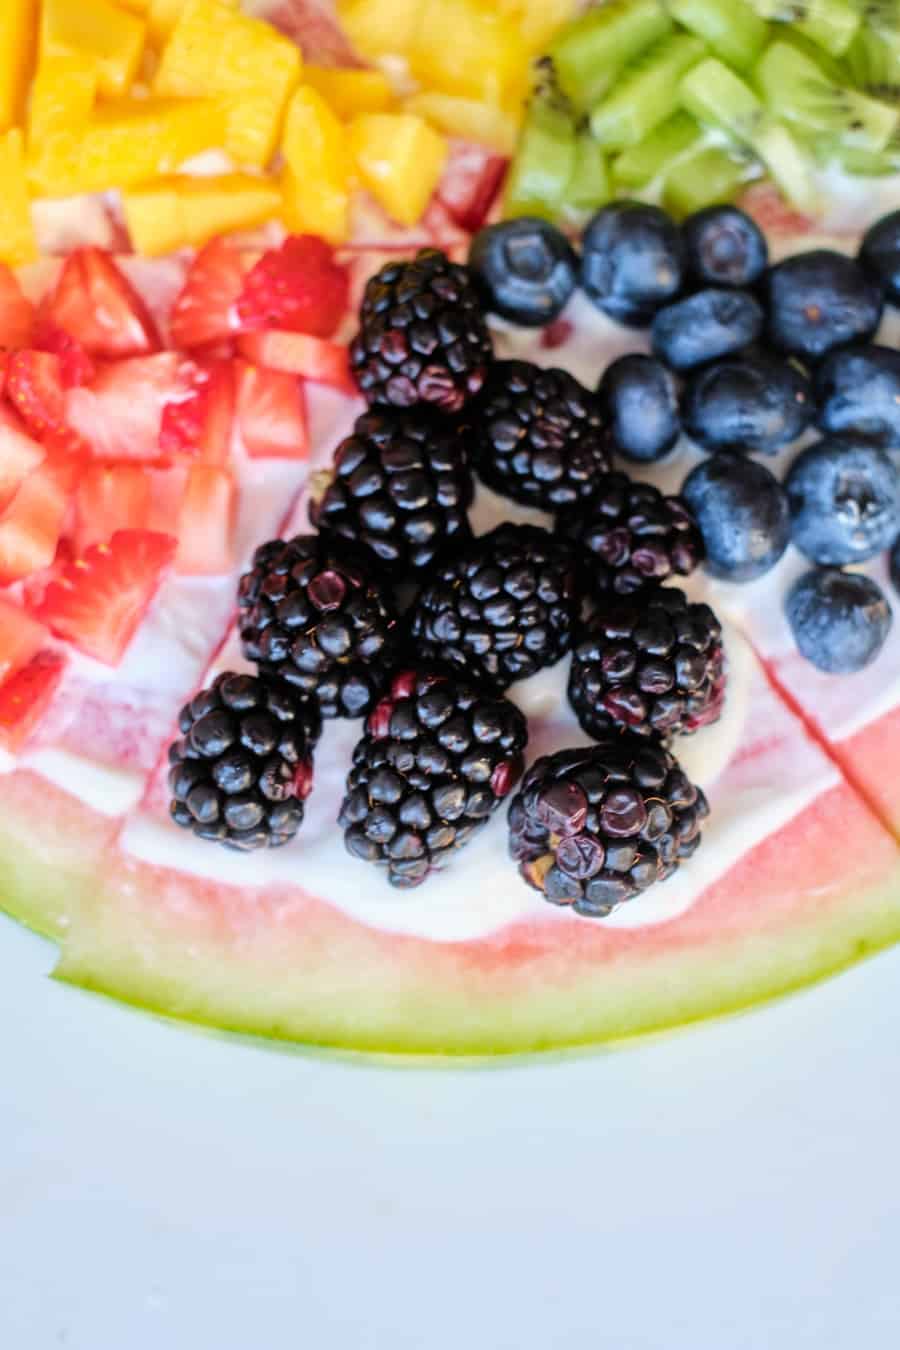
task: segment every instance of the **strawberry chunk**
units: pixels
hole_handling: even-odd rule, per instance
[[[307,457],[310,450],[305,399],[301,385],[293,375],[238,363],[236,418],[246,452],[251,458],[268,457],[302,459]]]
[[[238,310],[238,302],[243,292],[245,275],[250,264],[250,258],[223,238],[215,238],[199,251],[190,268],[184,285],[173,305],[169,323],[171,338],[175,345],[191,348],[228,340],[244,326]]]
[[[28,435],[22,422],[10,408],[0,405],[0,511],[5,510],[27,476],[45,460],[45,450],[37,441]]]
[[[233,530],[237,490],[232,475],[223,469],[208,464],[195,464],[190,467],[178,520],[178,551],[176,557],[176,571],[189,575],[214,575],[229,572],[233,563]]]
[[[159,350],[160,342],[153,319],[140,296],[106,252],[96,247],[84,247],[74,251],[65,261],[54,292],[44,306],[44,317],[49,324],[63,330],[75,338],[89,355],[104,358],[118,358],[143,355]]]
[[[65,436],[67,429],[65,391],[60,358],[56,354],[28,349],[13,353],[7,365],[6,393],[30,431],[37,437],[46,435]]]
[[[26,613],[21,606],[4,597],[0,597],[0,683],[6,680],[18,670],[25,666],[45,643],[48,635],[44,626]]]
[[[347,270],[336,262],[332,248],[324,241],[313,235],[288,236],[280,248],[267,251],[247,274],[238,304],[238,312],[243,326],[248,329],[279,328],[308,333],[320,337],[330,337],[336,331],[348,303],[349,281]]]
[[[164,455],[192,455],[212,464],[224,464],[228,459],[234,413],[234,374],[231,361],[217,361],[198,368],[195,387],[186,399],[168,402],[163,410],[159,439],[160,448]]]
[[[39,652],[24,666],[0,685],[0,746],[14,755],[22,749],[49,708],[63,675],[66,663],[64,655],[51,649]]]
[[[346,345],[310,335],[282,330],[271,330],[243,335],[238,339],[238,351],[248,361],[259,366],[330,385],[350,395],[357,394],[358,390],[350,371],[348,349]]]
[[[75,528],[75,544],[78,552],[83,552],[93,544],[107,542],[117,529],[142,529],[148,526],[151,494],[150,481],[146,470],[139,464],[115,464],[95,463],[89,465],[80,477],[75,494],[76,523]]]
[[[160,433],[166,404],[188,400],[196,386],[199,368],[176,352],[162,352],[151,356],[131,358],[101,366],[92,384],[69,390],[66,399],[66,414],[70,425],[87,445],[96,458],[105,460],[158,462],[164,456],[160,446]]]
[[[68,389],[92,382],[97,372],[94,363],[80,342],[67,331],[52,324],[41,322],[35,341],[35,348],[53,354],[59,357],[63,387]]]
[[[26,347],[31,343],[35,317],[34,307],[23,293],[17,279],[11,269],[6,264],[0,264],[0,347],[10,350]]]
[[[505,157],[493,153],[481,146],[462,141],[453,142],[447,164],[436,197],[445,208],[455,224],[470,233],[477,231],[485,222],[501,190],[509,161]]]
[[[106,543],[91,546],[48,585],[35,615],[59,637],[69,641],[79,650],[103,663],[115,666],[123,655],[160,584],[164,572],[175,556],[177,541],[170,535],[144,530],[119,530]]]
[[[0,519],[0,584],[9,584],[50,566],[54,560],[67,517],[74,485],[72,468],[67,461],[50,458],[28,475]]]

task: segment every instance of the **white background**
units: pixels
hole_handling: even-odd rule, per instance
[[[38,940],[0,919],[0,1344],[7,1350],[448,1350],[523,1350],[612,1347],[616,1350],[896,1350],[900,1335],[900,953],[887,954],[817,989],[748,1016],[630,1049],[563,1061],[479,1069],[395,1069],[268,1050],[167,1025],[46,981],[52,951]]]

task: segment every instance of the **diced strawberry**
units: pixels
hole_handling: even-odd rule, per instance
[[[16,277],[10,268],[4,264],[0,264],[0,347],[11,350],[29,346],[32,336],[35,316],[34,307],[23,293]]]
[[[92,384],[69,390],[66,399],[66,413],[70,425],[89,447],[96,459],[158,462],[163,456],[159,443],[163,412],[167,404],[189,398],[195,386],[197,367],[177,352],[162,352],[150,356],[131,358],[101,366]]]
[[[238,340],[239,353],[248,361],[259,366],[330,385],[350,395],[359,392],[350,372],[348,348],[343,344],[305,334],[281,330],[270,330],[241,336]]]
[[[449,159],[437,191],[437,197],[455,223],[465,230],[473,233],[483,225],[501,189],[508,164],[506,157],[492,153],[482,146],[462,141],[452,143]]]
[[[95,463],[88,466],[79,480],[75,494],[76,519],[75,536],[76,549],[80,554],[92,544],[106,542],[117,529],[144,529],[148,525],[151,489],[147,471],[139,464],[114,464]]]
[[[301,48],[305,63],[345,67],[359,67],[363,65],[342,27],[331,0],[254,0],[253,13],[281,31]]]
[[[178,551],[176,557],[176,571],[190,575],[214,575],[228,572],[233,564],[233,530],[237,490],[232,475],[223,469],[205,464],[195,464],[189,469],[186,487],[178,520]]]
[[[72,487],[54,461],[48,460],[27,476],[13,499],[0,518],[0,584],[9,584],[48,567],[53,563],[68,513]]]
[[[305,398],[299,381],[293,375],[238,363],[236,416],[242,440],[248,456],[304,459],[310,452]]]
[[[159,350],[160,342],[152,317],[140,296],[107,253],[95,246],[76,249],[65,261],[54,292],[43,307],[45,321],[72,335],[90,355],[103,358],[118,358],[144,355]]]
[[[196,386],[187,398],[167,403],[163,411],[159,440],[160,448],[164,455],[186,454],[198,457],[208,464],[223,464],[228,460],[234,411],[234,374],[231,362],[219,361],[197,369]]]
[[[51,353],[59,357],[61,368],[61,377],[64,388],[68,389],[92,382],[96,374],[96,368],[91,358],[78,340],[65,330],[49,322],[40,322],[35,340],[35,347],[40,350]]]
[[[189,465],[186,460],[182,459],[175,464],[164,466],[152,466],[146,469],[150,485],[150,503],[147,526],[151,530],[167,533],[173,531],[173,522],[177,522],[186,488]]]
[[[322,239],[312,235],[288,236],[280,248],[267,251],[247,274],[238,304],[238,312],[245,329],[279,328],[302,332],[329,338],[336,331],[348,302],[349,280],[346,269],[336,262],[333,249]]]
[[[52,353],[27,349],[14,353],[10,358],[7,371],[6,393],[32,433],[39,437],[48,434],[62,436],[68,431],[61,359]]]
[[[238,312],[238,302],[243,292],[245,276],[250,264],[250,258],[222,237],[212,240],[199,251],[190,268],[183,288],[174,303],[169,324],[172,341],[178,346],[190,348],[227,340],[244,326]]]
[[[796,235],[808,233],[813,225],[812,219],[793,208],[786,200],[778,188],[772,183],[765,181],[750,186],[741,196],[739,204],[768,235]]]
[[[122,657],[176,552],[177,542],[171,535],[144,530],[119,530],[106,543],[91,546],[48,585],[36,614],[58,637],[69,641],[82,652],[105,664],[116,665]]]
[[[7,598],[0,596],[0,684],[21,668],[25,666],[45,643],[48,635],[44,626],[33,618],[19,605]]]
[[[38,442],[28,435],[22,422],[10,408],[0,405],[0,511],[5,510],[26,477],[44,461],[46,452]]]
[[[0,744],[6,751],[15,754],[22,749],[49,708],[64,672],[66,660],[62,653],[48,649],[37,653],[28,663],[0,685]]]

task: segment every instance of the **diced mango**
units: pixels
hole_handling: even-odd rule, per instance
[[[145,3],[148,33],[152,42],[160,44],[170,35],[185,7],[187,0],[131,0],[131,3]],[[234,9],[239,8],[240,0],[220,0],[220,3]]]
[[[132,186],[177,169],[187,158],[222,145],[226,113],[215,100],[129,99],[99,105],[86,127],[57,132],[29,150],[29,181],[38,195],[59,196]]]
[[[88,122],[97,95],[98,73],[96,62],[81,56],[63,55],[48,58],[41,63],[31,88],[28,113],[28,137],[30,145],[37,146],[59,131],[74,131]]]
[[[527,82],[529,54],[514,21],[497,12],[493,5],[474,0],[424,0],[417,27],[406,53],[412,73],[425,88],[495,103],[503,103],[514,89],[518,92]]]
[[[344,241],[349,233],[348,210],[352,165],[344,127],[319,93],[307,86],[301,86],[294,94],[288,106],[281,149],[285,163],[281,178],[286,223],[292,231],[318,233],[334,244]]]
[[[123,95],[134,81],[140,65],[146,34],[146,26],[140,19],[120,8],[109,0],[57,0],[43,0],[40,31],[40,61],[57,56],[83,54],[96,60],[100,91],[107,96]]]
[[[519,34],[530,52],[536,55],[545,51],[550,40],[563,25],[573,19],[581,7],[578,0],[497,0],[497,11],[516,22]]]
[[[420,219],[441,176],[447,154],[447,140],[419,117],[408,114],[368,114],[355,119],[348,129],[349,145],[362,182],[391,216],[401,224],[412,225]]]
[[[38,0],[4,0],[0,6],[0,131],[5,130],[21,121],[26,92],[33,65],[38,21]]]
[[[265,22],[242,15],[220,0],[188,0],[162,52],[153,87],[158,95],[219,97],[226,100],[229,112],[224,147],[239,162],[259,167],[266,165],[276,149],[286,100],[299,80],[302,63],[299,48]]]
[[[23,135],[21,129],[15,128],[0,136],[0,260],[12,266],[17,266],[37,259],[38,253],[30,209],[25,170]]]
[[[381,70],[325,67],[306,65],[303,71],[304,82],[322,95],[332,109],[340,118],[349,119],[362,113],[387,111],[395,101],[393,88],[386,75]]]
[[[220,233],[255,227],[282,214],[282,199],[277,185],[273,181],[251,175],[235,173],[221,176],[169,176],[122,193],[124,214],[134,248],[139,253],[150,256],[160,255],[188,245],[199,246]]]
[[[342,26],[359,53],[369,59],[388,54],[404,54],[409,48],[418,27],[425,0],[357,0],[338,0],[338,12]]]
[[[504,155],[513,155],[518,133],[518,120],[510,113],[491,104],[436,92],[425,91],[411,96],[404,101],[406,111],[424,119],[449,136],[455,136],[489,146]]]

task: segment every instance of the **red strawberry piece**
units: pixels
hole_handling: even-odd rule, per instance
[[[22,422],[11,408],[0,404],[0,511],[5,510],[27,476],[44,461],[46,452],[37,440],[29,436]]]
[[[280,248],[267,251],[247,274],[237,310],[246,329],[281,328],[328,338],[335,332],[348,302],[349,280],[346,270],[336,262],[332,248],[315,235],[288,236]]]
[[[349,394],[359,393],[350,371],[347,345],[310,335],[282,330],[270,330],[243,335],[238,340],[239,353],[253,364],[333,386]]]
[[[65,330],[49,322],[40,322],[34,346],[38,349],[51,353],[59,357],[61,365],[61,375],[64,388],[68,389],[92,382],[96,372],[96,368],[91,358],[78,339]]]
[[[130,358],[101,366],[92,384],[69,390],[66,399],[66,412],[70,425],[88,446],[95,458],[107,460],[159,462],[164,457],[159,441],[164,411],[168,404],[187,400],[196,388],[199,367],[177,352],[162,352],[150,356]]]
[[[0,685],[0,746],[11,753],[18,753],[29,739],[50,706],[65,670],[66,658],[62,653],[48,649],[39,652],[23,667]]]
[[[449,159],[437,191],[437,199],[443,205],[454,222],[463,229],[473,233],[483,225],[502,187],[508,163],[506,158],[472,143],[457,141],[452,143]]]
[[[91,356],[112,358],[144,355],[159,349],[160,341],[154,322],[143,300],[107,253],[95,246],[76,249],[65,261],[54,292],[43,308],[46,321],[72,335]]]
[[[194,388],[186,398],[167,403],[163,411],[159,439],[160,448],[164,455],[190,454],[209,464],[222,465],[228,460],[234,415],[235,383],[233,363],[229,361],[216,361],[198,365]]]
[[[48,434],[64,435],[67,430],[65,395],[61,359],[55,354],[29,349],[13,353],[7,367],[6,393],[31,432],[38,437]]]
[[[238,301],[242,294],[250,258],[223,238],[216,238],[199,251],[189,270],[184,286],[174,302],[169,323],[171,338],[176,345],[190,348],[228,340],[243,327],[238,311]]]
[[[141,464],[118,464],[92,463],[86,467],[79,479],[75,493],[75,511],[76,515],[75,538],[76,547],[80,553],[93,544],[106,542],[117,529],[138,529],[147,527],[149,518],[151,489],[149,475]]]
[[[224,469],[204,463],[194,463],[189,470],[178,519],[179,543],[175,569],[183,575],[214,575],[228,572],[233,564],[233,531],[236,501],[236,487],[232,475]]]
[[[4,264],[0,264],[0,347],[10,350],[26,347],[31,343],[35,316],[34,307],[24,295],[12,270]]]
[[[301,385],[295,376],[238,363],[236,417],[242,440],[247,453],[251,458],[264,457],[303,459],[309,455],[309,440],[305,400]]]

